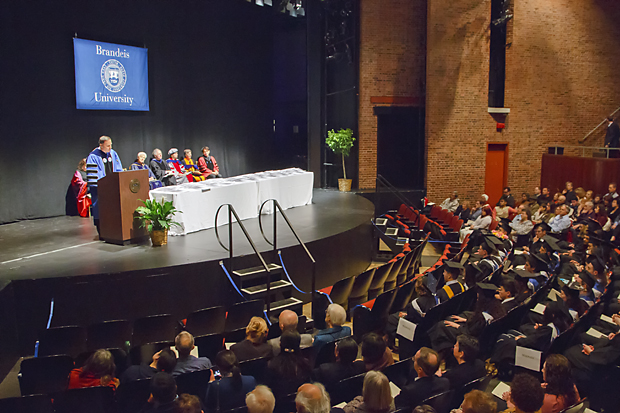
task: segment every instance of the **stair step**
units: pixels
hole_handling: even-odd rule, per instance
[[[240,277],[254,275],[266,272],[264,266],[259,266],[243,269],[233,271],[233,275],[234,274]],[[270,272],[276,270],[283,269],[280,265],[269,263],[267,266]]]
[[[270,310],[271,311],[276,311],[297,305],[299,305],[303,304],[303,301],[293,297],[292,297],[285,299],[271,303]],[[266,311],[266,307],[265,305],[265,309]]]
[[[246,294],[251,295],[265,293],[267,290],[266,284],[262,284],[258,285],[244,288],[240,289]],[[291,286],[292,285],[290,282],[282,280],[271,281],[271,291]]]

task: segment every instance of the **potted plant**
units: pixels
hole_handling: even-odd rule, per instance
[[[173,225],[181,226],[178,222],[173,221],[173,217],[175,213],[182,213],[173,206],[173,203],[162,198],[160,202],[149,200],[144,201],[140,200],[144,205],[137,207],[135,211],[139,214],[138,218],[141,222],[141,227],[146,227],[149,232],[153,246],[159,246],[167,244],[167,237],[169,228]]]
[[[333,129],[328,132],[326,143],[335,154],[339,154],[342,156],[343,176],[345,178],[338,180],[339,190],[347,192],[351,190],[351,179],[347,179],[345,165],[345,157],[349,155],[355,139],[353,136],[353,131],[349,128],[345,129],[339,129],[336,133]]]

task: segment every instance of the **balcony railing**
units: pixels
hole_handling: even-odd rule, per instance
[[[588,146],[575,146],[560,144],[548,146],[548,153],[554,155],[578,156],[581,157],[610,158],[616,158],[620,157],[620,148],[612,148]]]

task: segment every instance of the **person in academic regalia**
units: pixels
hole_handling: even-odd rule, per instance
[[[99,233],[99,217],[98,200],[97,183],[99,179],[103,178],[106,174],[114,172],[121,172],[123,169],[119,155],[112,149],[112,139],[108,136],[101,136],[99,139],[99,147],[93,150],[86,159],[87,167],[87,171],[88,183],[91,194],[92,206],[92,215],[94,219],[94,223]]]
[[[193,182],[193,178],[191,174],[186,172],[184,165],[178,158],[178,148],[171,148],[168,152],[169,157],[166,161],[170,170],[174,173],[178,184]]]
[[[217,162],[214,157],[210,155],[210,148],[206,146],[201,149],[203,154],[203,155],[199,157],[197,161],[198,167],[203,176],[207,179],[218,178],[222,178]]]
[[[147,156],[145,152],[138,152],[136,160],[131,166],[131,170],[140,170],[145,169],[148,171],[149,179],[149,189],[152,190],[158,188],[163,187],[163,183],[161,181],[157,180],[155,176],[149,167],[149,166],[144,163]]]
[[[444,302],[465,290],[464,286],[456,279],[460,276],[460,271],[464,268],[460,263],[452,261],[446,261],[443,272],[445,284],[436,294],[436,296],[440,302]]]
[[[71,186],[76,199],[77,209],[79,216],[84,217],[88,217],[91,200],[88,196],[88,191],[86,167],[86,157],[79,162],[78,167],[71,181]]]
[[[166,186],[178,185],[176,178],[168,165],[168,163],[162,160],[162,153],[160,149],[155,148],[152,153],[153,157],[150,162],[150,167],[156,178],[162,182]]]
[[[189,149],[184,149],[184,157],[182,161],[184,166],[185,170],[192,173],[192,177],[194,181],[203,181],[206,179],[199,170],[197,164],[193,162],[192,155],[192,151]]]

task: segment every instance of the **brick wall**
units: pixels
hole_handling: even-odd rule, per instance
[[[487,112],[490,6],[490,0],[429,1],[428,18],[426,128],[428,162],[427,171],[427,188],[431,199],[443,199],[454,189],[460,189],[463,198],[475,199],[484,191],[486,142],[507,142],[509,147],[508,183],[514,194],[529,192],[540,183],[541,154],[552,144],[576,145],[577,141],[620,105],[620,87],[615,80],[614,68],[620,67],[620,55],[615,41],[619,36],[620,7],[614,2],[561,0],[552,2],[533,0],[513,1],[513,19],[509,24],[506,72],[506,91],[505,106],[511,109],[504,132],[496,132],[496,122]],[[604,133],[602,129],[586,141],[586,145],[601,145]]]
[[[360,0],[360,98],[358,134],[359,142],[359,188],[374,188],[377,163],[377,119],[373,114],[372,97],[422,97],[423,102],[425,84],[426,0]]]

